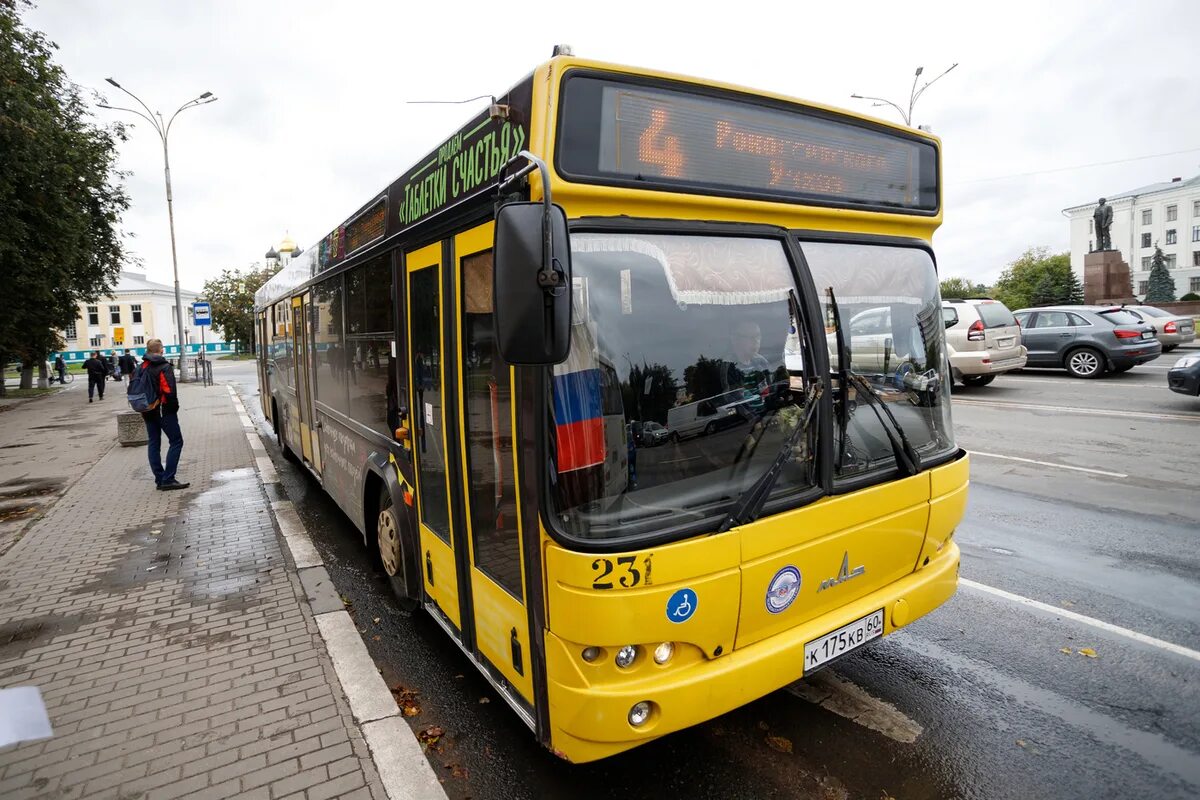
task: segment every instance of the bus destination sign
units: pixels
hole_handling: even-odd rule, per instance
[[[568,77],[564,91],[557,163],[560,172],[570,179],[641,186],[658,185],[668,189],[844,206],[931,213],[938,209],[937,154],[934,143],[856,124],[803,108],[761,105],[733,95],[709,95],[582,76]]]

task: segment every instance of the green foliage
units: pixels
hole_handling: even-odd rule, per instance
[[[0,364],[19,357],[30,375],[30,367],[63,344],[57,332],[76,318],[78,302],[93,302],[110,291],[127,257],[117,225],[130,203],[115,167],[117,142],[125,140],[122,126],[106,128],[93,125],[80,91],[52,59],[54,47],[41,33],[24,28],[17,14],[18,0],[0,0],[0,272],[7,284],[0,296]]]
[[[622,399],[627,417],[643,420],[652,420],[665,424],[668,410],[675,405],[678,387],[670,368],[663,364],[632,365],[627,380],[621,382]]]
[[[1005,269],[993,290],[993,296],[1006,304],[1010,309],[1063,304],[1081,304],[1083,300],[1083,289],[1080,280],[1071,268],[1069,252],[1051,254],[1047,247],[1029,249]]]
[[[940,292],[942,299],[963,299],[971,297],[977,297],[990,296],[990,290],[986,285],[979,283],[971,283],[968,279],[956,277],[947,277],[940,282]]]
[[[206,282],[203,287],[203,297],[210,303],[213,323],[222,329],[228,342],[237,342],[239,350],[253,342],[254,326],[254,296],[256,291],[277,272],[278,268],[273,269],[256,266],[243,270],[224,270],[219,277]]]
[[[1181,301],[1200,301],[1200,294],[1193,292],[1189,292],[1180,298]]]
[[[1164,254],[1156,244],[1155,252],[1151,262],[1148,284],[1148,290],[1144,299],[1146,303],[1175,302],[1175,284],[1166,265]]]

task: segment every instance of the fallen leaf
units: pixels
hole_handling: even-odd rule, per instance
[[[1068,600],[1064,600],[1062,603],[1063,606],[1069,608],[1075,605],[1076,604],[1072,601]]]
[[[1069,655],[1073,653],[1072,649],[1068,647],[1062,647],[1064,648],[1060,648],[1060,652]]]
[[[1083,648],[1078,651],[1079,654],[1085,656],[1089,658],[1098,658],[1096,651],[1092,648],[1088,647],[1089,648]]]
[[[406,717],[412,717],[417,715],[420,713],[420,709],[415,706],[405,706],[402,713]]]
[[[486,704],[490,703],[490,698],[486,697],[482,697],[478,700],[480,704]]]
[[[793,744],[789,739],[779,736],[768,736],[766,739],[767,744],[776,751],[789,754],[793,752]]]
[[[1027,746],[1026,740],[1019,739],[1015,741],[1017,745],[1023,748]]]
[[[378,624],[381,620],[381,618],[377,617],[373,618],[373,623]]]
[[[381,637],[378,635],[376,635],[372,637],[373,641],[380,641]]]
[[[765,731],[769,730],[769,725],[764,721],[759,721],[756,726],[761,730]]]

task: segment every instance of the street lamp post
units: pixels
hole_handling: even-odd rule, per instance
[[[918,90],[917,82],[923,71],[923,67],[919,67],[915,70],[913,83],[907,108],[906,110],[893,102],[880,97],[865,96],[855,93],[850,96],[856,99],[863,99],[875,101],[871,107],[887,105],[895,109],[900,115],[905,124],[911,127],[913,111],[916,102],[925,91],[935,82],[959,65],[957,61],[935,78],[927,82]]]
[[[109,84],[133,98],[144,109],[145,113],[132,108],[118,107],[100,103],[101,108],[132,113],[148,121],[159,135],[163,146],[165,180],[173,267],[176,308],[177,340],[180,346],[178,379],[187,382],[185,332],[179,280],[176,243],[173,214],[173,200],[168,150],[168,136],[171,124],[182,111],[210,103],[219,99],[207,91],[179,107],[164,124],[161,112],[153,112],[135,95],[111,78],[105,79]]]

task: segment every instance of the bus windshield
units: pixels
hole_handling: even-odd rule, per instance
[[[795,286],[782,241],[755,238],[621,233],[578,233],[571,235],[574,291],[572,345],[567,361],[553,369],[552,487],[559,522],[567,534],[590,539],[618,537],[721,515],[770,464],[802,416],[803,381],[801,349],[788,299]],[[811,485],[811,456],[806,452],[791,461],[774,486],[772,497],[780,497]]]
[[[835,444],[835,474],[843,479],[897,466],[888,428],[894,436],[898,425],[924,463],[954,451],[950,414],[949,379],[936,271],[928,252],[920,248],[807,241],[800,244],[824,309],[831,370],[836,376],[840,371],[836,326],[828,291],[833,291],[849,363],[844,366],[850,376],[861,376],[865,381],[853,380],[838,400],[848,404],[844,415],[839,412]],[[873,411],[871,399],[886,405],[895,421],[893,426],[887,414]],[[858,397],[869,390],[874,398]]]

